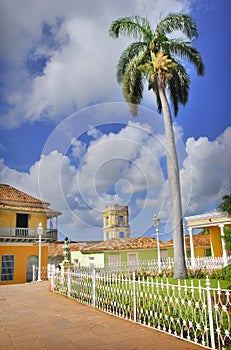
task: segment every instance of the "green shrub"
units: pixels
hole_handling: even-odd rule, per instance
[[[230,262],[227,266],[221,269],[219,274],[219,278],[224,280],[231,281],[231,264]],[[231,289],[231,284],[230,287]]]

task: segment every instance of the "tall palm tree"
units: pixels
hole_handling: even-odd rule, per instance
[[[182,210],[180,184],[179,169],[174,136],[172,122],[172,118],[170,106],[170,101],[172,103],[175,116],[177,115],[179,103],[185,105],[188,100],[190,80],[185,68],[179,60],[186,59],[195,66],[198,75],[204,75],[204,65],[199,52],[192,45],[192,40],[198,36],[197,26],[193,18],[185,14],[170,14],[158,23],[154,31],[151,27],[150,23],[146,17],[134,16],[119,18],[112,22],[109,31],[111,37],[117,38],[121,35],[129,36],[135,39],[122,53],[119,59],[117,67],[117,82],[123,86],[123,93],[133,116],[137,115],[138,106],[141,102],[144,86],[144,81],[148,80],[148,89],[153,91],[155,94],[159,113],[163,112],[166,138],[167,165],[172,229],[173,233],[174,249],[174,274],[175,278],[187,278],[187,273],[185,260],[182,215]],[[186,39],[170,38],[167,35],[175,31],[181,31]]]

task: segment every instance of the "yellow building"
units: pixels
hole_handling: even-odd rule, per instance
[[[231,226],[231,217],[221,212],[213,211],[215,212],[206,213],[199,215],[190,216],[185,218],[186,219],[189,233],[190,243],[190,249],[192,261],[196,257],[202,254],[195,249],[194,242],[193,230],[200,229],[208,229],[209,231],[211,255],[213,257],[222,257],[226,266],[227,264],[227,252],[225,246],[224,234],[224,230],[225,226]]]
[[[40,280],[42,266],[47,266],[48,262],[48,246],[50,242],[57,241],[57,232],[58,216],[62,214],[60,212],[49,208],[50,204],[27,194],[9,185],[4,184],[0,184],[0,284],[8,284],[28,282],[32,280],[33,266],[37,266]]]
[[[104,209],[103,216],[103,230],[104,240],[107,240],[113,238],[129,238],[130,236],[129,215],[128,210],[128,206],[124,206],[116,204],[114,205],[108,206]]]

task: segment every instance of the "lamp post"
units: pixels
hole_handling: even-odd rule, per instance
[[[39,253],[38,268],[38,281],[41,281],[41,237],[43,233],[43,228],[41,222],[40,222],[37,228],[37,230],[39,238]]]
[[[161,270],[161,265],[160,250],[159,233],[159,225],[160,221],[159,217],[155,214],[153,219],[153,223],[155,227],[156,231],[157,244],[157,248],[158,264],[158,271],[160,274]]]

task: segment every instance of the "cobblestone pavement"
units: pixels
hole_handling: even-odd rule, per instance
[[[49,291],[50,284],[47,280],[46,282],[37,282],[24,284],[0,286],[0,350],[7,350],[15,349],[27,350],[31,349],[78,350],[198,350],[204,348],[163,333],[105,313],[94,308],[80,303]]]

